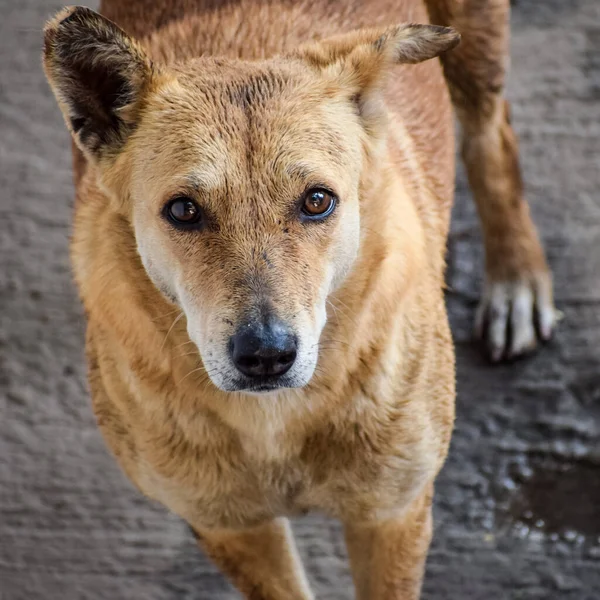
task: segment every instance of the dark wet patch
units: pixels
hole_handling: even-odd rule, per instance
[[[513,489],[504,503],[497,520],[505,525],[524,526],[525,530],[534,530],[550,535],[552,540],[558,536],[570,542],[582,542],[587,541],[595,543],[600,535],[600,465],[584,459],[564,460],[553,458],[541,458],[535,460],[528,466],[515,464],[510,475],[513,485],[506,486]]]

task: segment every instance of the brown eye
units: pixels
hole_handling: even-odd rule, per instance
[[[324,189],[311,189],[305,195],[302,208],[302,212],[307,216],[313,219],[317,219],[324,218],[330,215],[335,207],[336,200],[333,194]]]
[[[200,208],[192,199],[185,197],[179,197],[170,201],[165,208],[165,215],[171,223],[176,226],[180,226],[186,227],[199,224],[202,219],[202,213]]]

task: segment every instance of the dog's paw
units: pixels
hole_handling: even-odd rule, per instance
[[[556,324],[560,317],[560,313],[555,308],[553,303],[551,275],[545,271],[526,279],[515,281],[486,281],[484,292],[476,313],[475,326],[475,337],[484,343],[490,358],[493,362],[513,359],[526,354],[535,349],[539,341],[548,341],[552,336]]]

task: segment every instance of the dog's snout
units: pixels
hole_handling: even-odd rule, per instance
[[[287,372],[295,362],[297,353],[297,340],[292,330],[282,322],[275,320],[270,320],[265,323],[256,322],[243,325],[231,339],[230,346],[232,359],[237,369],[246,376],[255,378],[279,376]]]

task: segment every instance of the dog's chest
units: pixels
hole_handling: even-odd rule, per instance
[[[392,510],[403,503],[403,498],[421,481],[421,474],[415,463],[407,470],[405,460],[399,461],[384,448],[376,448],[356,424],[350,433],[341,434],[327,428],[302,437],[293,443],[266,435],[261,438],[242,439],[230,444],[204,442],[202,447],[189,446],[185,453],[178,449],[178,458],[167,472],[160,466],[165,463],[155,456],[154,465],[147,463],[138,482],[143,491],[198,527],[242,527],[251,526],[279,516],[292,516],[312,510],[319,510],[344,519],[370,518],[382,509]]]
[[[153,462],[145,461],[143,469],[139,470],[138,484],[142,491],[162,503],[198,528],[232,528],[252,526],[277,516],[297,514],[312,507],[303,505],[299,500],[306,490],[310,475],[308,469],[299,460],[274,453],[268,455],[261,449],[244,444],[225,447],[221,444],[208,444],[189,453],[178,450],[177,463],[167,470],[163,468],[164,463],[154,454]]]

